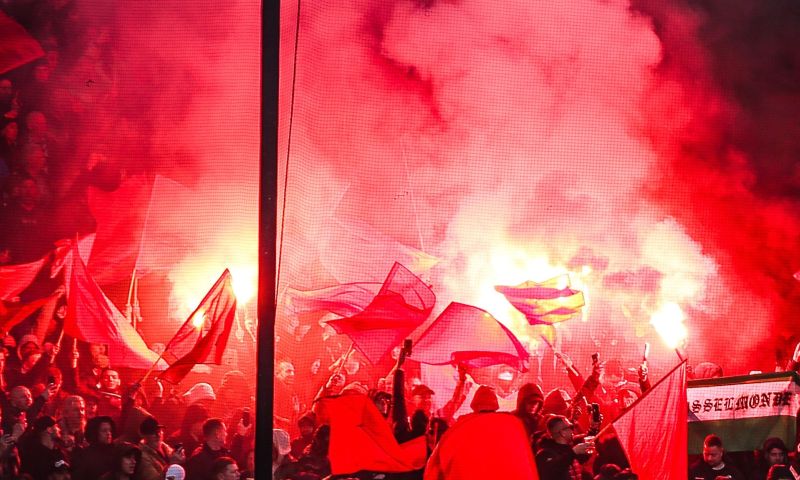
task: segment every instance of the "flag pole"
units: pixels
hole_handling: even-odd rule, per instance
[[[158,364],[162,359],[165,352],[166,352],[166,347],[159,355],[155,362],[154,362],[139,382],[136,383],[141,384],[142,384],[147,380]]]
[[[343,369],[345,364],[349,358],[351,356],[354,349],[354,344],[352,341],[351,344],[344,356],[340,357],[341,361],[341,362],[336,371],[335,375],[340,375],[342,370]]]
[[[65,332],[65,329],[62,325],[62,328],[60,334],[56,343],[56,346],[60,348]],[[53,355],[50,359],[50,363],[52,364],[56,361],[55,360],[56,355]]]

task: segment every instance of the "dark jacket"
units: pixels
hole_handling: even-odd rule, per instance
[[[110,471],[114,468],[114,459],[113,454],[114,448],[113,444],[105,444],[95,443],[83,448],[78,449],[73,452],[72,473],[72,477],[76,479],[89,480],[97,480],[104,474]]]
[[[211,471],[215,460],[220,457],[227,456],[231,456],[231,452],[224,447],[219,450],[212,450],[207,443],[203,443],[200,447],[197,447],[191,456],[187,461],[185,466],[186,474],[186,480],[211,480]]]
[[[688,478],[691,480],[699,479],[706,480],[713,480],[720,476],[730,475],[733,480],[745,480],[746,477],[735,467],[727,464],[720,470],[714,470],[710,467],[704,461],[700,460],[699,462],[693,465],[690,469]]]
[[[50,449],[41,444],[36,437],[21,438],[19,451],[21,462],[21,472],[29,474],[33,480],[47,480],[48,475],[56,469],[56,462],[66,460],[66,456],[62,450],[58,447]]]
[[[579,467],[581,462],[586,460],[586,458],[580,458],[575,454],[571,445],[566,445],[557,443],[549,437],[543,437],[539,442],[537,452],[535,457],[537,468],[540,478],[551,480],[572,480],[570,473],[570,468],[574,466]],[[584,472],[583,476],[587,478],[592,478]]]

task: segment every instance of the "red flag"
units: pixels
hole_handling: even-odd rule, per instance
[[[234,294],[231,273],[226,269],[194,311],[167,345],[165,352],[177,358],[159,377],[177,385],[197,364],[221,364],[223,356],[232,328],[236,312],[236,298]]]
[[[149,349],[141,337],[111,301],[106,297],[88,271],[79,254],[73,252],[68,299],[68,311],[64,326],[65,334],[86,342],[107,345],[110,359],[112,365],[144,369],[150,368],[159,356]]]
[[[24,264],[0,266],[0,300],[9,301],[15,298],[31,284],[38,274],[45,262],[46,258],[43,258],[34,262]]]
[[[428,461],[424,476],[424,480],[477,480],[494,479],[539,480],[538,474],[527,433],[521,420],[515,416],[508,413],[480,413],[463,416],[445,433]],[[487,459],[503,459],[500,461],[487,461]]]
[[[8,332],[17,325],[36,312],[51,300],[50,296],[41,298],[25,304],[20,303],[8,305],[0,300],[0,331],[4,332]]]
[[[150,197],[151,185],[144,176],[133,176],[125,179],[117,190],[110,192],[91,187],[86,191],[90,210],[97,224],[96,235],[88,264],[89,269],[94,275],[97,282],[104,285],[130,278],[138,254],[145,217],[146,205]]]
[[[541,283],[530,281],[514,286],[496,286],[495,289],[500,293],[518,310],[523,313],[531,325],[557,323],[573,318],[585,304],[583,293],[570,288],[568,275],[561,275]]]
[[[44,56],[44,52],[40,45],[25,29],[6,14],[0,11],[0,32],[2,32],[2,36],[0,36],[0,74],[3,74]]]
[[[350,283],[326,288],[308,291],[303,291],[290,288],[286,289],[285,306],[288,314],[293,315],[322,311],[330,312],[343,317],[351,316],[363,311],[374,298],[381,285],[380,283]]]
[[[362,470],[382,472],[407,472],[424,468],[426,456],[426,438],[422,436],[399,445],[392,433],[389,423],[383,418],[372,401],[366,396],[358,394],[347,394],[331,399],[325,399],[323,410],[330,426],[329,456],[332,475],[354,473]]]
[[[398,345],[426,320],[435,305],[435,296],[430,287],[397,261],[392,268],[381,289],[370,304],[360,313],[347,318],[332,320],[327,323],[339,333],[348,335],[356,348],[373,364],[378,364],[394,347]]]
[[[620,442],[627,455],[633,471],[639,478],[657,480],[668,480],[685,477],[688,470],[687,459],[687,418],[686,363],[684,360],[616,419],[613,424]]]
[[[500,364],[506,364],[522,371],[527,370],[526,364],[530,355],[512,332],[489,313],[479,308],[473,306],[452,302],[439,316],[421,336],[414,346],[413,359],[419,362],[433,365],[456,364],[461,363],[474,368]]]

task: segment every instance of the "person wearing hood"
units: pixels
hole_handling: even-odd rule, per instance
[[[112,469],[100,477],[101,480],[133,480],[141,463],[142,453],[138,446],[125,442],[115,446],[113,452]]]
[[[115,424],[112,418],[107,416],[100,416],[89,419],[87,423],[84,438],[88,442],[88,446],[73,451],[73,475],[76,479],[97,480],[100,476],[113,468],[113,440],[115,436]]]
[[[778,465],[786,465],[788,460],[788,450],[783,440],[777,437],[771,437],[764,441],[760,454],[755,467],[751,473],[750,478],[754,480],[765,480],[771,467]]]
[[[493,388],[482,384],[476,391],[470,404],[470,408],[473,410],[473,414],[488,413],[496,412],[499,408],[497,396]]]
[[[308,412],[300,417],[298,421],[300,436],[291,442],[291,457],[296,460],[300,458],[304,455],[306,449],[312,442],[316,425],[316,418],[315,414],[311,412]]]
[[[528,436],[532,443],[535,433],[541,430],[542,414],[544,399],[544,394],[542,389],[538,384],[528,383],[522,386],[517,395],[517,401],[516,408],[512,413],[523,421]]]

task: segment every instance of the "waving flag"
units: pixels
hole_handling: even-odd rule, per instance
[[[354,473],[361,471],[396,472],[408,472],[424,468],[426,457],[426,441],[424,435],[399,445],[393,436],[390,426],[367,396],[356,394],[348,394],[333,398],[323,400],[323,409],[324,415],[331,428],[330,435],[329,457],[332,475]]]
[[[421,251],[401,243],[364,222],[353,220],[349,221],[334,218],[327,220],[318,241],[321,261],[326,269],[339,283],[346,283],[364,281],[380,281],[383,277],[383,273],[396,261],[406,266],[413,272],[419,274],[427,271],[438,263],[439,259]]]
[[[235,318],[236,310],[236,298],[234,294],[231,273],[226,269],[194,311],[166,346],[165,353],[177,358],[159,377],[176,385],[198,364],[221,364]]]
[[[8,72],[39,58],[44,56],[44,51],[40,45],[25,29],[6,14],[0,11],[0,32],[2,32],[2,36],[0,36],[0,75]]]
[[[688,470],[687,459],[687,410],[686,363],[685,360],[651,388],[613,422],[613,426],[634,472],[642,479],[665,480],[685,478]]]
[[[46,257],[34,262],[24,264],[0,266],[0,300],[9,301],[20,295],[34,280],[45,263]]]
[[[435,304],[435,296],[429,286],[401,264],[395,263],[377,295],[363,311],[350,317],[327,322],[338,333],[348,335],[355,346],[373,365],[378,363],[428,318]]]
[[[413,359],[421,363],[434,365],[461,364],[474,368],[501,364],[505,364],[525,372],[530,355],[513,333],[489,313],[477,307],[453,302],[438,317],[421,336],[414,346]]]
[[[79,254],[73,252],[68,294],[68,311],[64,326],[65,334],[86,342],[107,345],[109,357],[112,365],[144,369],[150,368],[158,359],[158,355],[149,349],[141,337],[117,308],[104,294],[89,273]]]
[[[523,313],[531,325],[557,323],[573,318],[585,304],[584,296],[582,292],[570,288],[569,277],[565,274],[540,283],[531,281],[525,282],[516,286],[496,286],[495,289],[500,293],[518,310]]]
[[[300,315],[306,313],[325,311],[343,317],[353,316],[364,310],[374,298],[383,284],[377,283],[351,283],[315,290],[305,291],[289,288],[285,291],[284,302],[287,314],[292,315]]]

